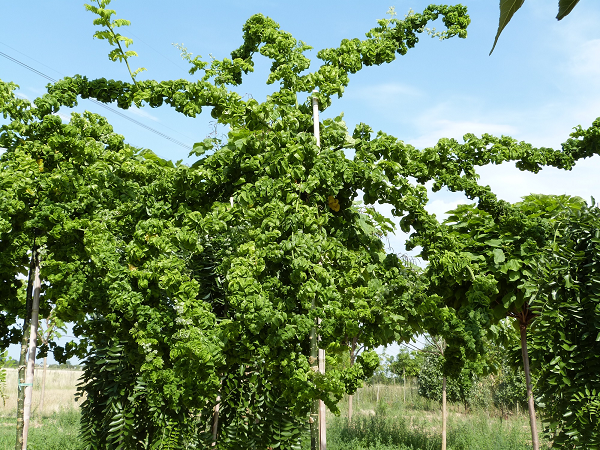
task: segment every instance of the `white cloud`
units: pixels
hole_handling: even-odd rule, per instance
[[[537,174],[521,171],[508,162],[499,166],[487,166],[477,169],[481,177],[480,184],[486,183],[499,197],[512,203],[520,201],[522,197],[532,193],[539,193],[555,195],[567,194],[581,197],[588,202],[591,196],[600,198],[600,157],[596,156],[579,162],[571,171],[567,171],[554,168],[546,168]]]

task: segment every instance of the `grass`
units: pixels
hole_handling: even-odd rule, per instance
[[[28,438],[28,450],[75,450],[81,448],[78,438],[80,413],[79,406],[74,397],[77,381],[83,372],[72,370],[48,370],[46,377],[46,386],[43,412],[39,410],[41,388],[42,370],[36,368],[32,404],[32,416]],[[6,369],[7,374],[6,391],[7,397],[4,404],[0,403],[0,450],[15,449],[16,433],[17,380],[17,369]]]
[[[76,385],[83,371],[73,370],[47,370],[44,404],[44,411],[39,411],[41,389],[42,369],[36,368],[34,380],[32,406],[32,412],[34,417],[38,414],[48,414],[55,412],[73,410],[79,410],[79,405],[75,400]],[[6,385],[6,391],[7,397],[0,413],[0,417],[16,417],[17,397],[17,369],[6,369],[7,376]]]
[[[405,393],[402,386],[393,386],[365,387],[354,396],[354,411],[353,420],[349,423],[347,412],[347,398],[340,403],[341,415],[328,417],[327,444],[328,450],[438,450],[441,446],[441,412],[439,404],[416,395],[416,386],[408,385]],[[528,416],[522,413],[513,413],[504,418],[496,409],[485,410],[465,411],[463,405],[449,405],[449,413],[447,425],[447,450],[527,450],[532,448]],[[542,447],[549,445],[542,441]]]
[[[80,414],[78,409],[71,409],[54,412],[34,418],[31,422],[28,437],[28,450],[81,450],[79,438],[78,440]],[[0,419],[0,450],[9,450],[15,448],[16,434],[16,417],[8,418],[4,417]]]
[[[360,389],[354,397],[354,415],[352,421],[347,420],[347,398],[340,403],[341,416],[328,415],[327,450],[438,450],[441,446],[441,417],[439,404],[417,396],[415,384],[407,386],[406,391],[400,386],[373,386]],[[81,450],[81,444],[78,438],[80,412],[78,403],[74,401],[75,385],[82,372],[63,370],[48,370],[44,413],[38,411],[41,371],[37,372],[34,387],[33,414],[29,437],[28,450]],[[465,412],[463,405],[449,405],[448,430],[448,450],[531,450],[528,417],[522,412],[504,417],[495,409]],[[8,371],[7,390],[10,395],[5,405],[0,411],[0,450],[12,450],[15,444],[16,406],[16,372]],[[547,446],[547,442],[542,442],[542,447]],[[305,444],[302,449],[310,450]]]

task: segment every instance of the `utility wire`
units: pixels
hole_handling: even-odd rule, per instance
[[[192,147],[155,129],[144,124],[109,106],[95,99],[88,98],[89,101],[129,121],[178,145],[192,151]],[[48,80],[53,83],[57,83],[57,80],[34,68],[0,51],[0,56],[5,58]]]

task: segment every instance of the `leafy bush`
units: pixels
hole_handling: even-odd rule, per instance
[[[493,402],[495,406],[503,411],[514,408],[518,405],[525,409],[527,404],[527,394],[525,376],[523,371],[503,365],[501,371],[493,389]]]

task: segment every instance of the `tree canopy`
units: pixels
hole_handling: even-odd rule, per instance
[[[439,38],[465,37],[469,19],[464,6],[429,6],[421,13],[383,19],[362,39],[344,39],[338,47],[319,50],[320,66],[309,73],[308,45],[280,29],[275,21],[258,13],[243,26],[243,42],[228,58],[205,61],[183,50],[196,80],[138,81],[131,69],[132,83],[75,75],[47,85],[47,93],[32,102],[15,97],[16,84],[0,82],[0,108],[8,122],[0,127],[1,164],[0,181],[0,293],[7,299],[0,324],[8,342],[20,338],[12,325],[27,314],[19,274],[26,272],[31,251],[41,248],[44,311],[53,307],[58,320],[73,322],[81,343],[54,350],[59,359],[75,354],[86,358],[82,425],[84,442],[91,448],[150,446],[178,447],[184,442],[210,443],[216,434],[223,449],[252,445],[296,447],[313,399],[322,399],[333,412],[343,393],[350,393],[377,368],[378,357],[372,350],[379,345],[408,340],[418,331],[434,332],[448,341],[446,372],[456,371],[482,351],[484,330],[496,319],[523,306],[531,293],[518,284],[535,265],[529,260],[550,242],[549,223],[497,198],[487,186],[479,184],[475,167],[515,160],[518,168],[536,173],[546,165],[568,170],[579,160],[598,153],[598,120],[587,130],[578,127],[560,150],[534,147],[507,137],[465,135],[463,142],[442,138],[435,146],[420,150],[362,122],[350,132],[341,116],[321,122],[319,144],[313,134],[312,97],[323,111],[344,94],[353,74],[368,66],[390,63],[416,46],[428,23],[440,18],[446,28]],[[56,113],[86,97],[125,108],[168,106],[187,117],[196,117],[206,107],[217,122],[230,127],[225,139],[210,137],[195,144],[192,153],[197,159],[189,166],[162,160],[149,150],[128,146],[104,118],[91,113],[73,114],[66,124]],[[507,239],[493,245],[480,233],[441,223],[425,209],[428,199],[425,183],[432,181],[434,190],[461,191],[478,206],[458,208],[481,226],[492,228]],[[404,232],[412,232],[408,247],[422,246],[422,256],[429,261],[428,279],[400,256],[386,251],[383,239],[393,229],[391,221],[375,209],[378,204],[390,205]],[[344,346],[355,339],[366,348],[353,365],[319,373],[310,355],[309,336],[319,334],[321,348]],[[243,97],[234,90],[254,67],[257,53],[272,61],[267,83],[277,87],[263,102]],[[114,20],[106,0],[88,9],[99,17],[94,23],[107,28],[95,34],[115,46],[109,55],[112,60],[134,57],[119,45],[130,41],[114,31],[127,22]]]

